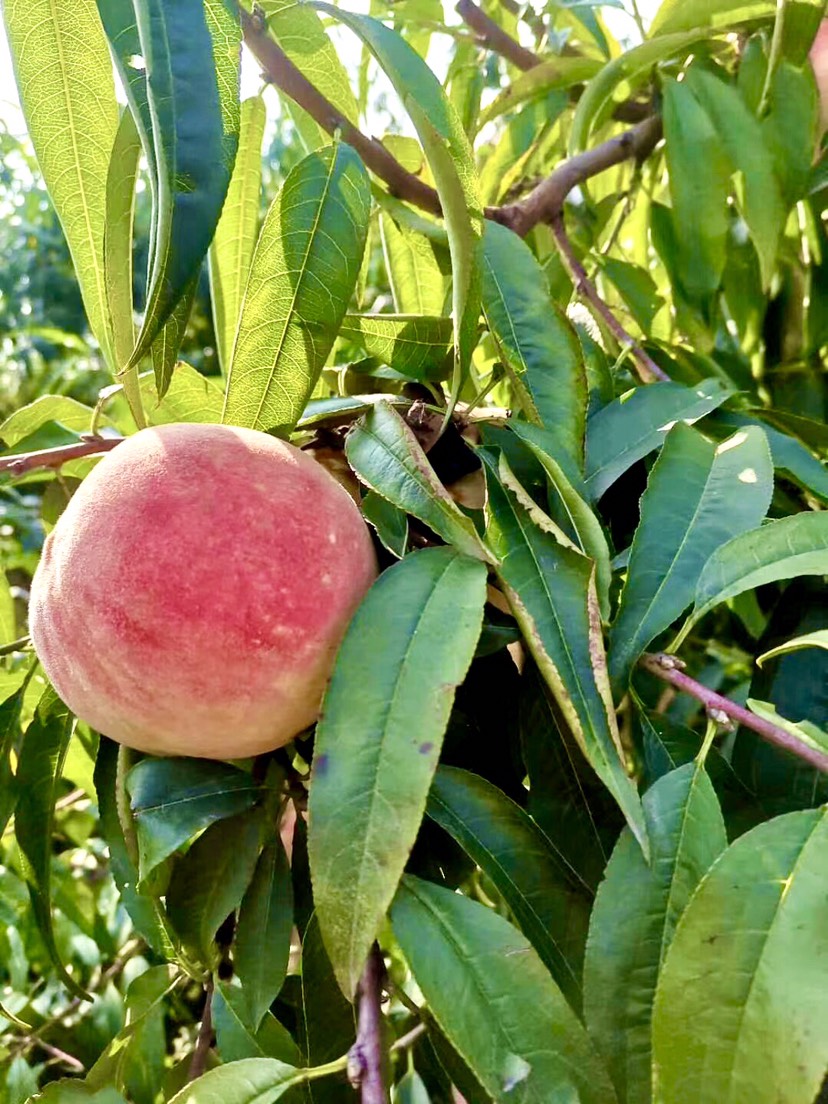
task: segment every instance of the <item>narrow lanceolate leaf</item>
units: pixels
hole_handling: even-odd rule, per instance
[[[439,1026],[493,1100],[538,1104],[578,1101],[582,1104],[612,1104],[617,1099],[605,1070],[584,1029],[532,947],[516,928],[490,909],[452,891],[406,875],[395,898],[391,913],[394,933]]]
[[[316,6],[343,22],[364,41],[390,80],[410,115],[424,149],[440,199],[448,235],[452,272],[452,314],[455,338],[455,369],[451,398],[456,399],[476,341],[480,298],[477,248],[481,232],[481,220],[473,153],[462,124],[436,77],[417,53],[395,32],[372,17],[350,13],[318,1]]]
[[[757,529],[734,538],[715,552],[704,567],[696,588],[695,605],[690,621],[693,625],[715,606],[743,592],[768,583],[808,575],[822,575],[828,573],[828,512],[805,512],[770,522]]]
[[[441,316],[444,310],[447,282],[441,271],[436,258],[434,246],[426,237],[407,226],[398,223],[384,211],[380,214],[379,223],[385,263],[396,310],[402,314]]]
[[[22,711],[24,702],[25,688],[21,687],[0,704],[0,837],[5,830],[17,802],[17,783],[11,767],[11,753],[19,737]]]
[[[584,971],[585,1020],[591,1035],[607,1060],[620,1100],[626,1104],[650,1104],[652,1075],[651,1034],[652,1008],[659,972],[680,916],[698,883],[728,843],[716,795],[703,766],[691,762],[661,777],[644,796],[643,805],[651,848],[651,862],[647,865],[633,836],[625,829],[614,850],[593,907]]]
[[[611,559],[606,536],[599,520],[582,495],[582,481],[578,479],[575,486],[570,482],[556,456],[555,441],[546,431],[520,420],[512,419],[509,424],[514,433],[527,444],[543,468],[548,480],[550,514],[586,555],[596,562],[596,585],[602,616],[609,620],[609,590],[612,579]]]
[[[582,472],[583,465],[587,394],[586,375],[580,343],[571,324],[552,302],[548,293],[545,275],[527,245],[514,232],[490,220],[485,226],[482,254],[482,302],[488,326],[516,386],[521,403],[529,419],[543,426],[557,447],[557,458],[572,472]]]
[[[750,1101],[759,1104],[805,1104],[816,1098],[828,1064],[828,1036],[818,1028],[828,1018],[828,950],[826,946],[825,903],[828,892],[825,857],[828,846],[828,811],[825,807],[776,817],[740,837],[707,873],[683,915],[661,972],[654,1011],[653,1044],[657,1098],[668,1104],[720,1104],[724,1101]]]
[[[238,140],[238,78],[240,59],[240,31],[233,46],[217,46],[210,32],[229,37],[229,23],[216,12],[217,4],[205,4],[204,0],[184,0],[171,6],[159,0],[136,0],[135,11],[146,75],[156,170],[153,210],[152,261],[144,320],[129,365],[140,362],[201,266],[215,230],[228,187]]]
[[[413,433],[399,415],[386,403],[379,401],[351,431],[346,441],[346,453],[348,460],[361,482],[405,512],[418,517],[447,542],[466,554],[491,562],[492,558],[478,534],[471,519],[462,513],[438,479]]]
[[[114,365],[104,258],[104,235],[108,170],[119,119],[109,50],[94,0],[80,0],[69,5],[48,0],[3,0],[3,15],[26,124],[51,201],[61,222],[79,282],[89,323],[111,369]]]
[[[685,77],[687,84],[712,121],[731,163],[732,171],[742,174],[743,196],[740,206],[755,245],[761,268],[763,287],[767,288],[774,269],[779,243],[787,212],[778,178],[774,170],[773,156],[765,139],[762,125],[747,105],[740,92],[698,65],[692,65]]]
[[[765,434],[757,427],[741,430],[717,447],[696,430],[681,423],[673,428],[652,471],[641,504],[641,519],[632,544],[625,587],[610,637],[609,664],[612,681],[622,688],[636,660],[651,641],[664,630],[692,603],[699,578],[708,558],[728,540],[759,525],[767,512],[773,491],[773,465]]]
[[[301,1083],[305,1078],[303,1071],[272,1058],[250,1058],[224,1064],[209,1071],[187,1085],[170,1099],[169,1104],[272,1104],[282,1096],[294,1085]]]
[[[250,1019],[254,1028],[258,1028],[264,1015],[281,989],[287,970],[293,924],[293,898],[290,865],[278,835],[268,842],[259,857],[254,874],[239,908],[235,939],[234,962],[237,975],[241,981]]]
[[[264,430],[291,431],[302,412],[328,356],[356,283],[366,240],[370,209],[370,190],[366,172],[355,151],[340,143],[309,155],[292,170],[266,215],[252,261],[230,367],[223,421]]]
[[[562,534],[535,509],[532,516],[513,492],[506,489],[491,457],[485,455],[487,484],[487,542],[500,561],[498,572],[504,591],[529,648],[564,717],[588,761],[615,798],[645,852],[647,844],[640,799],[622,761],[617,724],[608,680],[592,561],[561,540]],[[510,477],[501,457],[501,472]]]
[[[393,896],[419,828],[457,685],[467,672],[480,633],[486,585],[486,565],[445,547],[414,553],[381,575],[362,603],[341,645],[317,729],[310,798],[308,847],[317,913],[331,961],[342,989],[349,997],[354,991],[368,951]]]
[[[163,400],[170,387],[178,355],[188,324],[199,278],[195,277],[189,284],[153,342],[150,350],[152,360],[156,394],[159,401]]]
[[[688,31],[694,28],[709,28],[713,30],[729,27],[740,21],[765,18],[773,15],[777,7],[775,0],[663,0],[653,20],[650,30],[652,36]]]
[[[581,1007],[581,968],[589,900],[576,874],[527,813],[488,781],[466,771],[444,766],[438,768],[428,799],[427,811],[430,818],[451,835],[496,886],[520,927],[573,1007]]]
[[[136,823],[140,863],[140,873],[142,880],[165,858],[200,830],[213,823],[249,809],[261,794],[261,787],[250,775],[225,763],[204,760],[171,758],[167,759],[147,758],[138,763],[129,773],[127,784]]]
[[[216,1032],[217,1046],[223,1062],[230,1062],[242,1059],[258,1057],[274,1058],[294,1066],[303,1065],[301,1052],[288,1031],[271,1013],[267,1012],[260,1027],[254,1027],[250,1019],[243,991],[239,987],[218,980],[213,996],[212,1016]]]
[[[376,358],[408,378],[425,381],[441,381],[451,374],[452,323],[448,317],[415,315],[347,314],[339,330],[339,337],[349,339],[360,345],[369,356]]]
[[[17,774],[18,799],[15,815],[16,837],[22,859],[24,875],[29,888],[34,915],[46,948],[64,983],[77,995],[85,996],[84,991],[61,963],[54,935],[50,897],[54,806],[58,794],[64,763],[75,724],[74,717],[49,685],[39,701],[34,717],[26,732],[18,763]]]
[[[588,420],[586,439],[586,485],[591,497],[596,500],[634,463],[662,445],[667,433],[678,420],[691,424],[723,403],[731,394],[718,380],[708,379],[691,388],[669,381],[638,388],[607,405]]]
[[[209,252],[209,268],[212,309],[220,367],[225,375],[228,371],[257,234],[262,170],[261,150],[266,116],[264,101],[259,95],[244,101],[241,106],[241,123],[239,147],[225,203]]]
[[[211,825],[175,864],[166,898],[167,910],[171,921],[184,945],[193,951],[204,965],[213,966],[215,958],[213,938],[220,925],[239,904],[253,876],[258,857],[261,831],[260,816],[247,812]]]
[[[113,336],[113,352],[116,366],[127,364],[134,345],[132,240],[135,187],[141,151],[140,137],[132,112],[127,108],[123,112],[113,147],[107,180],[105,229],[104,234],[104,270]]]
[[[153,141],[153,124],[147,85],[146,70],[134,6],[132,0],[97,0],[97,6],[103,26],[111,47],[116,67],[124,89],[141,141],[148,168],[149,181],[154,195],[157,181],[157,171]]]
[[[792,639],[765,652],[757,658],[757,663],[760,667],[766,662],[783,654],[807,648],[815,647],[828,650],[828,630],[818,630]]]
[[[602,65],[597,59],[575,56],[556,56],[555,58],[537,65],[530,70],[519,75],[504,88],[481,113],[478,122],[478,130],[494,119],[523,105],[532,103],[545,96],[551,91],[568,88],[587,81],[598,73]]]
[[[723,142],[705,109],[685,82],[665,81],[663,115],[673,220],[676,228],[682,286],[691,299],[700,300],[712,295],[719,286],[726,258],[727,237],[730,225],[727,201],[730,188],[730,166]],[[698,172],[699,165],[704,165],[704,172]]]

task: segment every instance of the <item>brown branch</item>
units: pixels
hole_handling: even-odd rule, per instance
[[[522,5],[517,3],[516,0],[500,0],[502,7],[511,14],[518,18],[522,18],[535,35],[537,40],[543,39],[547,33],[547,29],[541,17],[527,4]]]
[[[14,476],[19,476],[37,468],[48,467],[59,467],[66,462],[111,450],[123,441],[121,437],[106,438],[95,436],[87,436],[78,443],[4,457],[0,457],[0,473],[8,473]]]
[[[370,952],[359,985],[359,1010],[357,1038],[348,1056],[349,1077],[354,1088],[361,1088],[361,1104],[388,1104],[388,1095],[384,1078],[383,1028],[381,1010],[382,985],[385,971],[381,951],[375,942]]]
[[[509,61],[522,71],[528,71],[541,63],[542,59],[537,55],[524,47],[507,33],[476,4],[471,0],[458,0],[455,9],[466,25],[474,31],[478,41],[492,51]]]
[[[594,176],[629,159],[644,160],[655,147],[662,136],[661,117],[651,116],[629,130],[562,162],[554,171],[523,199],[496,210],[490,216],[523,237],[538,223],[552,221],[562,210],[565,199],[574,188]]]
[[[213,981],[211,977],[205,984],[205,1003],[196,1043],[188,1073],[188,1081],[192,1082],[204,1074],[210,1049],[213,1043],[212,1007]]]
[[[645,654],[639,662],[644,669],[675,688],[696,698],[714,719],[727,718],[753,731],[769,743],[791,753],[819,770],[828,773],[828,754],[801,742],[786,730],[754,714],[744,707],[711,690],[681,671],[682,662],[673,656],[661,654]]]
[[[605,325],[622,347],[628,348],[640,378],[645,383],[670,379],[668,375],[645,351],[626,330],[609,307],[603,300],[576,255],[564,228],[563,215],[560,213],[551,220],[552,233],[564,264],[573,280],[577,294],[590,305],[594,313]]]
[[[407,170],[391,155],[379,141],[367,137],[333,106],[298,69],[267,32],[266,22],[261,16],[249,14],[240,7],[240,15],[245,43],[260,65],[266,78],[307,112],[329,134],[339,133],[342,139],[358,152],[366,166],[387,184],[392,194],[436,215],[440,215],[442,210],[436,190]]]

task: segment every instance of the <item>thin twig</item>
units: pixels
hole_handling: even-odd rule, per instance
[[[388,1097],[383,1074],[384,1056],[383,1052],[381,1002],[383,980],[385,971],[381,951],[375,942],[370,952],[359,985],[359,1010],[357,1040],[349,1053],[348,1071],[352,1086],[361,1090],[361,1104],[388,1104]]]
[[[562,210],[565,199],[574,188],[594,176],[631,158],[641,161],[654,149],[663,134],[660,116],[650,116],[629,130],[564,161],[530,193],[519,201],[500,208],[490,216],[523,237],[538,223],[552,221]]]
[[[342,139],[358,152],[366,166],[387,184],[392,194],[436,215],[441,215],[441,206],[436,190],[407,170],[391,155],[379,141],[367,137],[333,106],[298,69],[268,33],[265,20],[258,16],[252,16],[240,8],[240,15],[245,43],[260,65],[266,78],[307,112],[328,133],[332,135],[338,132]]]
[[[576,292],[581,298],[587,301],[595,313],[624,348],[628,348],[642,382],[648,383],[658,380],[668,380],[669,376],[641,347],[626,330],[599,294],[576,255],[565,230],[562,213],[551,220],[552,233],[564,264],[573,280]]]
[[[410,1030],[402,1036],[397,1039],[390,1048],[392,1052],[398,1052],[408,1048],[427,1031],[427,1025],[422,1022],[416,1025]]]
[[[40,1039],[37,1044],[38,1048],[42,1050],[58,1063],[64,1065],[69,1069],[76,1073],[82,1074],[86,1071],[83,1063],[67,1052]]]
[[[91,436],[74,444],[4,457],[0,457],[0,472],[18,476],[38,468],[49,467],[59,467],[66,462],[111,450],[122,442],[123,438],[118,437],[110,438]]]
[[[205,1072],[209,1052],[213,1042],[212,1008],[213,982],[211,977],[205,984],[205,1002],[195,1048],[188,1072],[188,1082],[194,1081]]]
[[[519,4],[514,0],[500,0],[502,7],[511,14],[523,20],[535,35],[537,41],[541,41],[547,34],[547,29],[542,19],[529,4]]]
[[[474,31],[479,42],[495,53],[506,59],[522,71],[528,71],[541,63],[542,59],[537,55],[524,47],[507,33],[476,4],[471,0],[458,0],[455,9],[466,25]]]
[[[754,714],[744,707],[711,690],[681,671],[681,661],[670,655],[647,653],[640,659],[640,665],[649,672],[670,685],[696,698],[705,708],[709,715],[717,713],[753,731],[768,742],[787,751],[820,770],[828,774],[828,754],[803,743],[786,730]]]

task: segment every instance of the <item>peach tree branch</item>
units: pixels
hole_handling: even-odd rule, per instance
[[[476,4],[471,0],[458,0],[455,9],[465,23],[475,34],[479,42],[493,52],[501,56],[521,70],[526,71],[540,64],[542,60],[539,56],[524,47],[507,33]]]
[[[671,655],[646,653],[638,663],[641,667],[676,689],[689,694],[698,700],[706,709],[708,716],[720,723],[729,721],[750,729],[769,743],[791,753],[819,770],[828,773],[828,754],[801,742],[788,731],[752,713],[748,709],[713,691],[684,673],[682,661]]]
[[[384,1070],[383,1029],[381,1007],[382,986],[385,970],[380,947],[375,943],[368,956],[359,985],[359,1006],[357,1039],[348,1056],[348,1067],[350,1083],[361,1091],[361,1104],[388,1104],[388,1093],[385,1085]]]
[[[86,435],[77,443],[32,452],[0,457],[0,474],[6,473],[13,476],[19,476],[36,469],[58,467],[69,461],[109,451],[122,442],[122,437],[99,437],[95,435]]]

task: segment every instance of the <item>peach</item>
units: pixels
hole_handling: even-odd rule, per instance
[[[828,127],[828,20],[822,20],[818,29],[809,53],[809,57],[813,70],[819,95],[820,119],[820,133],[824,132]]]
[[[177,424],[141,430],[105,456],[80,486],[46,542],[31,588],[30,629],[37,655],[60,696],[76,715],[100,732],[128,746],[150,753],[225,759],[255,755],[285,744],[315,720],[339,643],[356,608],[377,573],[373,545],[359,511],[349,495],[323,467],[291,445],[260,432],[220,425]]]

